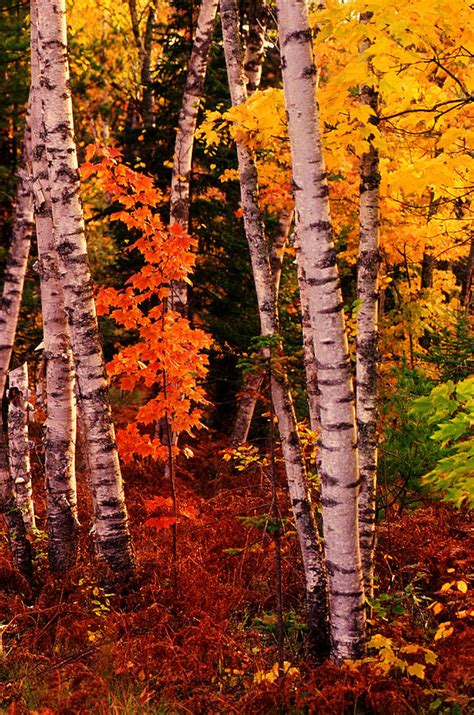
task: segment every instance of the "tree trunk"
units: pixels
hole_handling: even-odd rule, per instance
[[[207,68],[210,49],[214,31],[214,22],[218,4],[218,0],[202,0],[189,65],[187,78],[179,116],[175,144],[172,175],[170,199],[170,225],[177,224],[183,227],[186,233],[189,229],[190,187],[194,138],[200,102],[202,97]],[[171,288],[171,307],[184,316],[187,312],[187,284],[183,281],[177,282],[173,280]]]
[[[312,37],[305,0],[277,0],[279,32],[283,79],[292,161],[296,215],[296,228],[301,247],[307,286],[320,396],[321,436],[321,486],[326,564],[328,572],[332,658],[338,660],[358,658],[363,651],[365,636],[364,598],[359,545],[357,503],[360,480],[357,459],[354,398],[341,292],[332,233],[326,172],[322,153],[319,111],[315,96],[317,74],[313,58]]]
[[[321,428],[319,398],[318,377],[314,348],[314,343],[309,304],[308,286],[304,269],[300,245],[296,237],[296,257],[299,289],[301,305],[301,310],[303,341],[303,353],[306,381],[307,396],[311,429],[318,434],[318,440],[319,442]],[[318,472],[320,467],[320,455],[318,450]]]
[[[35,516],[32,492],[28,428],[28,371],[27,364],[25,363],[9,373],[8,410],[8,437],[10,470],[16,496],[17,503],[21,511],[26,530],[30,531],[35,528]]]
[[[42,0],[35,5],[33,0],[31,15],[38,28],[38,45],[46,148],[48,160],[55,242],[59,260],[59,267],[71,338],[76,374],[86,433],[87,447],[91,468],[90,480],[94,509],[94,527],[96,546],[100,558],[104,559],[115,573],[129,571],[133,566],[131,543],[121,474],[110,408],[104,362],[93,296],[93,289],[88,263],[74,132],[67,49],[66,16],[65,0]]]
[[[240,399],[230,441],[231,447],[236,448],[247,441],[256,405],[261,392],[264,376],[260,371],[252,373],[244,379],[243,395]],[[273,240],[270,255],[270,265],[273,281],[276,301],[278,302],[278,296],[285,250],[293,218],[293,210],[283,210],[278,222],[278,228]]]
[[[470,245],[470,250],[463,278],[461,292],[461,304],[469,311],[472,301],[472,290],[474,266],[474,232],[471,236]]]
[[[45,450],[45,478],[47,503],[48,551],[51,572],[58,574],[66,573],[74,564],[76,559],[77,533],[77,502],[75,468],[76,416],[74,392],[74,369],[62,286],[58,266],[58,258],[55,245],[50,192],[48,165],[44,140],[45,135],[41,107],[41,92],[37,52],[36,26],[32,24],[32,120],[33,134],[32,169],[35,204],[35,216],[38,251],[38,270],[40,277],[44,341],[43,358],[45,362],[47,407]]]
[[[141,102],[141,114],[144,127],[148,128],[152,126],[154,117],[153,110],[153,91],[151,86],[152,76],[151,67],[153,43],[153,33],[156,22],[156,17],[158,5],[158,0],[151,0],[148,10],[144,33],[142,37],[140,30],[140,21],[138,17],[137,9],[135,0],[129,0],[129,8],[133,34],[138,53],[140,68]]]
[[[28,160],[30,128],[29,123],[29,114],[27,114],[24,135],[24,142],[21,164],[18,171],[18,182],[14,218],[13,232],[7,258],[2,295],[0,302],[0,512],[4,517],[14,564],[25,576],[30,577],[32,572],[30,544],[26,537],[26,533],[21,512],[17,504],[9,467],[7,433],[3,421],[3,404],[7,374],[14,342],[32,236],[33,224],[31,183],[27,165]]]
[[[309,626],[312,643],[316,656],[322,659],[327,653],[327,609],[325,576],[322,558],[322,550],[306,490],[306,477],[294,410],[282,360],[277,360],[278,368],[272,370],[271,383],[271,395],[277,417],[291,502],[302,555],[305,575]],[[241,190],[241,198],[244,220],[257,296],[262,336],[271,338],[278,335],[277,308],[268,247],[258,204],[258,192],[257,171],[252,153],[243,143],[237,142],[237,149]],[[242,103],[246,98],[239,33],[239,20],[235,0],[221,0],[221,15],[227,71],[232,102],[234,106]],[[269,348],[264,351],[269,356]]]
[[[26,272],[33,230],[33,207],[30,177],[27,164],[29,160],[29,145],[31,132],[28,111],[24,133],[24,144],[21,163],[17,173],[17,192],[14,215],[13,233],[8,253],[4,277],[3,291],[0,301],[0,397],[4,394],[6,379],[14,342],[23,291],[24,280]]]
[[[379,248],[380,201],[380,173],[378,152],[369,139],[370,149],[361,157],[360,170],[360,234],[357,279],[357,297],[360,302],[357,318],[356,357],[356,409],[358,436],[358,452],[361,483],[358,508],[361,557],[365,596],[373,599],[376,504],[377,455],[376,392],[378,328],[378,281],[380,261]],[[371,85],[363,85],[360,91],[360,103],[377,111],[377,94]],[[371,11],[361,14],[360,21],[367,24],[372,16]],[[370,45],[366,40],[361,47],[361,53]]]
[[[262,0],[251,0],[248,16],[248,30],[243,63],[243,67],[247,80],[247,85],[246,87],[248,95],[253,94],[259,88],[261,79],[265,46],[265,32],[268,19],[267,10]]]

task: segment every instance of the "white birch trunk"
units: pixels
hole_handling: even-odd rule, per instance
[[[301,306],[301,313],[303,340],[303,355],[305,371],[307,396],[311,430],[318,434],[318,440],[320,436],[321,426],[319,408],[319,400],[318,377],[314,348],[313,330],[312,330],[310,310],[310,301],[308,291],[308,287],[301,254],[301,249],[296,237],[296,257],[298,281]],[[318,453],[318,464],[320,468],[320,456]]]
[[[267,19],[267,12],[263,0],[251,0],[250,5],[248,23],[248,28],[243,63],[244,72],[247,79],[247,85],[246,87],[248,95],[255,93],[260,85],[265,47],[265,34]]]
[[[12,238],[8,252],[5,270],[2,295],[0,301],[0,395],[3,396],[16,330],[22,297],[25,277],[30,249],[33,230],[33,207],[30,176],[28,169],[30,132],[29,112],[28,111],[24,133],[24,143],[21,162],[17,174],[17,192],[15,205]]]
[[[378,316],[378,277],[380,261],[379,251],[380,177],[378,152],[371,143],[369,151],[362,156],[360,167],[360,236],[357,279],[357,297],[360,302],[357,320],[356,357],[356,408],[358,435],[358,453],[361,484],[359,498],[359,527],[361,555],[365,594],[366,598],[373,598],[373,586],[375,539],[377,461],[376,389]],[[377,95],[372,86],[364,85],[360,91],[360,103],[377,110]],[[361,14],[361,22],[369,22],[372,12]],[[363,52],[368,45],[368,40],[361,48]]]
[[[45,482],[46,488],[49,562],[52,572],[59,574],[67,572],[75,563],[77,540],[77,502],[75,468],[76,412],[74,392],[74,369],[62,286],[59,273],[57,252],[55,247],[47,156],[44,141],[45,135],[43,121],[37,47],[36,25],[32,25],[32,107],[31,111],[33,132],[32,170],[35,205],[35,217],[38,252],[38,271],[40,278],[44,341],[43,359],[45,364],[47,413],[45,443]]]
[[[306,487],[306,477],[294,410],[284,369],[280,365],[278,370],[273,370],[271,378],[271,394],[277,418],[291,502],[301,550],[305,575],[309,625],[312,644],[318,658],[324,657],[327,651],[327,615],[326,588],[321,546],[312,513]],[[277,336],[278,330],[276,299],[270,265],[269,251],[258,204],[258,187],[256,167],[252,153],[243,143],[237,142],[237,150],[241,189],[241,198],[244,220],[257,296],[262,336]],[[245,101],[246,95],[240,44],[238,14],[235,0],[221,0],[221,15],[226,62],[232,103],[237,105]]]
[[[59,267],[71,338],[73,354],[85,428],[88,454],[91,467],[90,481],[94,508],[94,531],[98,555],[116,572],[129,571],[133,565],[127,510],[125,505],[123,486],[110,408],[103,356],[93,296],[93,289],[88,263],[74,132],[67,49],[66,14],[65,0],[42,0],[36,4],[32,2],[32,19],[37,21],[39,61],[41,79],[46,152],[47,151],[55,242],[59,258]]]
[[[256,405],[260,395],[264,377],[261,372],[253,372],[244,381],[243,395],[240,399],[230,441],[231,447],[236,448],[247,441]],[[278,297],[285,250],[293,218],[293,210],[283,210],[278,222],[278,228],[273,240],[270,255],[270,264],[276,301],[278,304]]]
[[[7,432],[4,424],[2,407],[8,370],[12,352],[20,308],[33,228],[31,184],[28,168],[30,126],[28,111],[24,133],[24,143],[21,162],[17,175],[18,184],[14,215],[13,233],[7,256],[2,293],[0,300],[0,512],[5,520],[9,542],[15,567],[26,576],[30,577],[32,572],[31,549],[26,533],[21,512],[16,501],[9,465]]]
[[[170,198],[170,225],[177,224],[183,227],[186,233],[189,229],[190,187],[194,139],[200,102],[202,97],[207,68],[210,49],[214,31],[214,23],[218,5],[218,0],[202,0],[189,64],[188,73],[179,116],[175,143]],[[171,307],[185,316],[187,310],[187,284],[183,281],[178,282],[173,281],[171,287]]]
[[[10,470],[17,502],[21,511],[26,530],[30,531],[35,528],[35,516],[32,491],[28,428],[28,408],[29,404],[28,373],[27,363],[9,372],[8,409],[8,437]]]
[[[360,482],[357,459],[354,399],[347,342],[344,325],[343,306],[330,218],[327,181],[322,151],[319,111],[316,99],[316,72],[312,49],[312,37],[305,0],[277,0],[280,45],[284,90],[291,150],[296,214],[296,228],[301,247],[307,284],[320,396],[321,436],[320,452],[321,466],[320,470],[326,564],[328,573],[332,657],[336,660],[356,658],[362,653],[365,636],[364,598],[359,545],[357,502]]]

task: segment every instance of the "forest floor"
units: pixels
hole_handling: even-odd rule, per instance
[[[283,563],[283,604],[286,626],[284,678],[276,679],[275,547],[272,535],[261,527],[270,506],[270,486],[263,470],[257,466],[234,473],[219,453],[220,443],[208,435],[194,448],[194,457],[181,464],[177,477],[180,515],[177,526],[177,586],[174,582],[171,520],[167,521],[169,488],[157,468],[136,466],[125,469],[127,495],[138,571],[131,584],[104,588],[93,559],[91,538],[83,527],[79,564],[62,582],[48,575],[44,536],[36,536],[37,581],[32,590],[12,568],[6,548],[0,558],[0,645],[0,711],[13,715],[28,713],[68,715],[122,713],[275,713],[370,714],[438,713],[456,715],[469,712],[469,674],[472,670],[473,605],[468,587],[473,534],[468,514],[439,503],[425,503],[415,511],[400,516],[394,509],[380,525],[377,558],[377,591],[370,627],[372,639],[368,658],[359,663],[313,665],[306,650],[304,627],[303,581],[295,534],[289,522],[281,540]],[[79,484],[81,520],[87,527],[91,509],[83,479]],[[40,492],[42,478],[38,474],[35,486],[40,528],[44,526],[44,502]],[[284,488],[278,490],[282,516],[290,514]]]

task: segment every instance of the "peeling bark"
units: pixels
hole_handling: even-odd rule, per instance
[[[38,269],[40,280],[44,341],[43,361],[45,365],[46,383],[46,402],[47,412],[45,442],[45,478],[47,509],[48,553],[51,572],[58,574],[65,573],[74,565],[76,558],[78,520],[75,468],[76,416],[74,392],[74,369],[63,292],[58,265],[58,258],[54,240],[54,232],[44,128],[41,107],[41,89],[39,79],[36,27],[32,24],[32,107],[31,111],[33,132],[32,170],[35,204],[35,219],[38,250]]]
[[[317,71],[313,60],[312,37],[305,0],[277,0],[280,46],[284,90],[292,160],[297,234],[300,242],[307,287],[320,396],[321,435],[320,452],[321,501],[323,512],[325,555],[328,574],[331,638],[331,655],[336,660],[359,657],[363,651],[365,636],[364,597],[359,546],[357,502],[360,482],[357,458],[354,398],[341,292],[332,233],[326,173],[322,152],[319,110],[316,100],[316,85]]]
[[[325,576],[322,558],[322,550],[307,493],[304,464],[298,435],[295,415],[286,375],[279,360],[279,369],[271,372],[271,396],[277,418],[291,502],[302,555],[305,575],[308,612],[308,621],[313,648],[318,658],[324,658],[327,652],[327,609]],[[258,203],[258,187],[256,166],[252,153],[243,143],[237,142],[237,152],[240,176],[242,208],[257,296],[262,336],[274,336],[278,334],[278,323],[276,299],[270,264],[269,248],[266,240]],[[221,0],[221,15],[227,71],[232,102],[235,106],[245,101],[246,94],[239,34],[239,24],[236,0]]]
[[[378,284],[380,260],[379,243],[380,203],[380,172],[378,151],[372,144],[369,136],[369,150],[362,156],[360,164],[360,233],[357,278],[357,297],[360,302],[357,320],[356,357],[356,409],[358,436],[358,453],[361,484],[358,509],[360,545],[365,598],[373,598],[373,588],[375,539],[377,459],[376,389],[378,328]],[[368,84],[360,88],[360,102],[376,112],[378,103],[377,92]],[[372,15],[371,11],[360,15],[360,22],[368,23]],[[361,53],[370,45],[366,40],[361,47]]]
[[[8,409],[8,438],[10,471],[17,503],[21,512],[26,530],[30,531],[35,528],[35,516],[32,492],[28,427],[28,371],[27,364],[26,363],[9,372]]]
[[[51,196],[55,243],[59,259],[59,269],[70,330],[73,355],[86,435],[87,448],[91,469],[90,480],[94,510],[94,533],[98,555],[117,573],[129,571],[133,566],[132,550],[119,461],[110,409],[104,363],[93,296],[93,289],[88,263],[74,132],[67,48],[65,0],[42,0],[36,4],[32,3],[32,19],[37,21],[40,80]]]

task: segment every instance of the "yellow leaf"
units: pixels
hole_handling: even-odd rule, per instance
[[[452,582],[447,582],[443,584],[440,590],[440,592],[445,592],[449,590],[453,586],[455,582],[454,581]]]
[[[467,593],[468,589],[468,587],[467,583],[463,580],[459,580],[456,584],[458,590],[463,593]]]
[[[400,647],[400,652],[407,653],[418,653],[421,648],[421,647],[415,644],[410,644],[401,648]]]
[[[422,680],[424,679],[425,675],[425,666],[419,663],[415,663],[417,664],[409,665],[407,668],[407,673],[408,675],[412,675]]]
[[[432,607],[433,613],[433,614],[437,615],[444,609],[444,605],[443,604],[439,602],[435,602]]]
[[[428,649],[425,649],[425,655],[424,653],[425,661],[428,664],[436,664],[437,660],[438,659],[436,654],[432,651]]]
[[[453,633],[453,628],[449,621],[448,622],[444,622],[440,624],[434,638],[435,641],[447,638]]]

